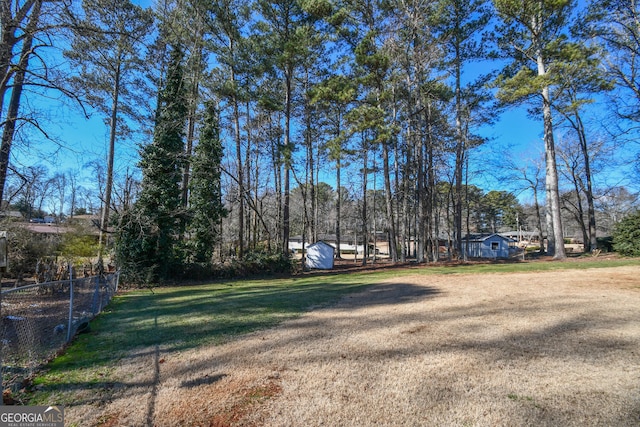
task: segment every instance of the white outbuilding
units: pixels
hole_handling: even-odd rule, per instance
[[[334,265],[334,254],[335,248],[329,244],[321,240],[310,245],[306,249],[306,267],[312,269],[332,269]]]

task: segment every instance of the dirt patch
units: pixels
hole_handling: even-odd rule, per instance
[[[108,402],[90,401],[66,408],[66,421],[79,425],[166,426],[435,425],[511,426],[515,425],[636,426],[640,418],[640,266],[511,274],[412,276],[388,281],[347,297],[333,307],[317,310],[275,328],[252,334],[227,344],[178,353],[153,349],[123,362],[115,376],[127,385]]]

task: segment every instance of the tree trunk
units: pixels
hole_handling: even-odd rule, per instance
[[[412,132],[413,120],[410,120],[408,127],[407,125],[406,138],[410,145],[405,148],[405,164],[403,168],[402,185],[402,218],[400,234],[401,246],[401,261],[405,262],[410,254],[411,242],[409,200],[409,196],[411,189],[409,176],[410,166],[412,159],[411,152],[411,148],[415,143]]]
[[[107,233],[112,190],[113,184],[113,175],[115,148],[115,142],[117,131],[117,119],[119,106],[120,80],[121,73],[120,64],[117,64],[112,96],[112,102],[110,122],[110,131],[109,146],[107,166],[107,174],[105,187],[105,191],[99,236],[98,258],[101,260],[105,243],[105,233]]]
[[[234,87],[234,92],[232,97],[235,147],[237,175],[238,197],[239,210],[238,215],[238,258],[243,259],[245,246],[244,243],[244,228],[245,206],[244,200],[245,190],[245,184],[242,154],[242,144],[240,130],[240,117],[239,108],[236,90],[237,91],[235,71],[232,66],[230,79]],[[230,41],[230,50],[233,51],[234,47],[233,41]]]
[[[188,116],[187,135],[185,147],[185,158],[182,181],[182,204],[185,209],[188,205],[189,188],[191,157],[193,149],[193,144],[195,137],[195,124],[197,120],[196,116],[198,88],[199,86],[197,79],[199,78],[194,78],[193,84],[194,86],[190,103]]]
[[[14,75],[12,90],[4,126],[0,148],[0,201],[3,200],[5,182],[10,161],[10,153],[14,137],[20,107],[21,97],[30,57],[32,53],[32,47],[34,34],[39,22],[42,3],[42,0],[38,0],[33,3],[33,9],[26,28],[18,65]],[[2,80],[2,88],[5,89],[8,82]],[[3,28],[3,38],[5,33],[9,28]],[[26,4],[22,8],[28,10]],[[9,12],[4,10],[3,4],[3,14]],[[3,78],[9,76],[6,73]]]
[[[385,141],[383,144],[383,168],[385,192],[385,199],[387,218],[387,225],[389,229],[389,249],[392,262],[396,263],[398,262],[397,241],[395,221],[395,217],[393,207],[393,199],[391,189],[389,158],[389,150],[388,145]]]
[[[282,232],[283,230],[282,253],[289,256],[290,220],[290,176],[292,164],[292,152],[290,135],[291,135],[292,79],[292,66],[289,66],[285,79],[285,112],[284,145],[285,149],[284,168],[284,190],[283,215],[282,219],[283,225]]]
[[[544,140],[545,148],[546,172],[546,193],[548,211],[547,216],[547,226],[552,228],[548,232],[549,251],[553,254],[553,258],[557,260],[561,260],[566,258],[561,214],[555,146],[553,132],[553,126],[550,95],[548,86],[543,86],[541,93],[543,104]],[[536,54],[537,70],[538,76],[545,76],[546,74],[544,58],[542,53],[541,42],[537,37],[534,41],[536,48]],[[539,17],[533,17],[533,29],[538,27]]]
[[[341,210],[342,200],[341,177],[341,163],[339,155],[336,161],[336,189],[337,193],[336,210],[336,226],[335,230],[336,234],[336,258],[341,260]]]
[[[33,10],[28,22],[23,41],[22,55],[19,59],[19,63],[23,61],[25,51],[30,57],[30,52],[33,39],[33,33],[36,29],[40,16],[42,0],[26,0],[22,6],[16,4],[15,11],[11,7],[11,1],[3,0],[0,4],[0,14],[1,30],[0,39],[0,120],[1,122],[5,97],[6,93],[10,86],[9,81],[16,71],[24,67],[12,67],[11,60],[14,49],[21,39],[16,33],[22,20],[26,18],[33,6]],[[28,45],[28,50],[24,49],[24,45]],[[15,82],[11,86],[15,87]]]
[[[553,244],[553,258],[559,260],[566,258],[561,213],[555,148],[553,134],[551,112],[550,104],[548,100],[548,88],[544,88],[543,91],[544,106],[543,110],[544,124],[545,155],[546,161],[546,188],[548,201],[549,215],[552,227],[553,239],[549,240],[551,247],[551,241]]]
[[[435,262],[438,261],[438,242],[437,229],[434,222],[435,192],[434,148],[435,143],[433,138],[432,119],[432,106],[430,101],[426,106],[427,135],[426,154],[426,200],[427,200],[425,216],[427,227],[426,226],[427,241],[425,244],[429,251],[431,260]]]
[[[589,245],[588,252],[592,252],[597,249],[597,243],[595,211],[592,183],[592,179],[590,167],[590,158],[586,136],[586,133],[581,119],[577,112],[575,114],[576,123],[582,152],[584,160],[586,187],[585,193],[587,201],[588,219],[588,233],[589,241],[584,241],[584,249],[587,253],[587,245]]]
[[[256,248],[257,242],[253,240],[252,225],[252,213],[256,213],[252,208],[251,194],[252,182],[252,175],[253,171],[251,159],[252,133],[251,134],[252,127],[250,120],[250,106],[248,102],[244,102],[245,114],[245,133],[246,131],[245,141],[244,166],[245,170],[243,176],[244,182],[243,186],[244,190],[243,196],[245,209],[245,218],[244,220],[245,230],[244,234],[245,246],[244,250]]]
[[[417,177],[415,187],[417,202],[417,219],[415,227],[415,244],[416,260],[420,263],[425,262],[425,249],[427,218],[427,197],[426,184],[425,161],[425,149],[424,145],[425,138],[425,134],[418,134],[416,137],[417,142],[415,150],[415,157],[417,160]]]
[[[368,221],[367,204],[368,161],[368,149],[366,141],[366,136],[363,132],[362,137],[363,166],[362,169],[362,206],[361,215],[362,227],[363,249],[363,254],[362,265],[367,265],[368,249],[368,236],[367,225]],[[356,252],[357,250],[357,238],[356,240]]]
[[[278,140],[271,140],[271,159],[273,168],[276,203],[276,213],[275,224],[276,228],[275,232],[276,240],[275,244],[278,250],[282,251],[282,181],[283,181],[282,177],[281,154]],[[276,118],[270,117],[270,126],[279,118],[278,113],[271,113],[276,114]]]
[[[539,240],[540,246],[539,253],[541,254],[545,253],[545,248],[543,236],[542,225],[542,221],[538,193],[537,188],[537,184],[533,188],[534,203],[536,214],[537,225],[539,233]]]
[[[305,144],[307,148],[307,170],[305,173],[309,174],[306,180],[306,184],[305,195],[308,190],[311,204],[310,208],[311,212],[310,219],[308,223],[310,242],[316,242],[318,239],[317,227],[318,221],[318,208],[315,177],[315,163],[312,136],[312,115],[309,98],[306,95],[304,111],[306,131],[305,129]],[[308,93],[309,87],[309,74],[307,69],[305,76],[305,93]]]
[[[459,258],[462,251],[462,206],[463,202],[462,195],[463,168],[465,153],[465,140],[463,136],[461,86],[461,69],[459,48],[459,44],[456,42],[455,81],[456,115],[456,142],[454,176],[454,186],[455,188],[453,201],[454,207],[454,243],[455,257]]]
[[[195,128],[197,120],[197,110],[199,98],[199,92],[201,76],[201,60],[202,55],[201,36],[201,31],[198,25],[197,33],[194,37],[195,41],[192,54],[195,58],[192,65],[191,74],[192,79],[191,86],[191,92],[189,102],[188,119],[185,152],[185,157],[182,181],[182,206],[186,209],[188,205],[191,159],[193,148],[193,143],[195,139]]]

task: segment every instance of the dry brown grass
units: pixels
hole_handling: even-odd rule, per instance
[[[330,308],[314,311],[271,330],[255,333],[228,344],[179,353],[165,353],[159,347],[124,360],[115,376],[129,385],[113,401],[68,407],[65,415],[68,423],[80,425],[125,426],[320,426],[572,426],[640,426],[640,266],[601,269],[531,273],[407,277],[377,285]]]

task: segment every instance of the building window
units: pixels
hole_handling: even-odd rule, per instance
[[[496,251],[498,251],[499,247],[499,242],[491,242],[491,250]]]

